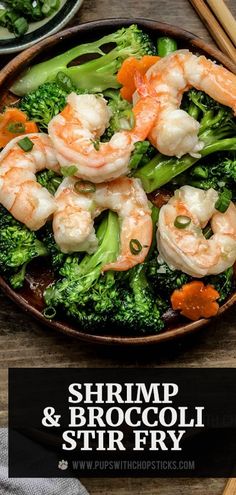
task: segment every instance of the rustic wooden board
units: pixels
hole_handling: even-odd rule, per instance
[[[182,340],[152,348],[142,349],[126,349],[96,347],[59,335],[44,327],[25,314],[3,295],[0,294],[0,377],[1,381],[0,394],[0,425],[5,425],[7,420],[7,368],[12,367],[128,367],[136,366],[141,367],[156,367],[160,366],[169,367],[236,367],[236,331],[235,308],[231,309],[224,317],[217,320],[197,334]],[[213,43],[209,35],[187,0],[119,0],[84,0],[84,4],[73,23],[82,22],[108,17],[130,16],[151,18],[164,22],[172,23],[184,28]],[[226,480],[218,479],[136,479],[84,479],[83,482],[92,495],[177,495],[221,495]],[[236,0],[229,0],[228,4],[236,16]],[[1,57],[0,64],[3,65],[9,58]]]

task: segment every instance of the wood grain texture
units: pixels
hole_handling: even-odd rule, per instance
[[[236,367],[236,332],[235,309],[231,308],[224,317],[215,321],[199,333],[178,341],[146,349],[133,349],[107,348],[85,344],[58,334],[43,326],[25,314],[4,296],[0,294],[0,425],[6,424],[7,418],[7,368],[12,367],[131,367],[156,367],[160,366],[169,367]],[[125,16],[144,17],[174,24],[193,32],[207,41],[213,43],[205,28],[187,0],[84,0],[84,4],[73,23],[90,21],[100,18]],[[91,495],[177,495],[219,495],[223,493],[225,480],[216,479],[84,479],[84,483]],[[236,0],[226,2],[236,16]],[[7,57],[1,59],[0,64],[6,63]]]
[[[227,483],[225,489],[223,493],[223,495],[236,495],[236,478],[231,478]]]

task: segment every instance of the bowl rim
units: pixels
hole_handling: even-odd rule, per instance
[[[0,73],[0,89],[2,87],[7,91],[11,88],[9,83],[18,73],[19,67],[25,68],[26,63],[28,66],[36,56],[43,52],[44,48],[51,47],[64,40],[68,39],[78,32],[86,34],[90,29],[117,28],[129,25],[133,23],[139,24],[143,29],[150,29],[160,31],[162,34],[171,35],[192,45],[193,49],[205,52],[236,74],[236,65],[223,53],[192,33],[176,26],[141,17],[133,18],[126,17],[122,18],[115,18],[101,19],[80,24],[74,26],[40,41],[35,45],[20,53],[4,67]],[[61,322],[56,320],[47,320],[40,311],[26,300],[19,292],[15,292],[4,279],[0,276],[0,287],[6,295],[26,312],[31,315],[45,325],[60,332],[83,341],[96,344],[125,345],[131,346],[148,345],[163,342],[187,335],[194,332],[207,325],[212,319],[202,319],[195,322],[188,322],[163,331],[159,333],[145,336],[128,336],[89,334],[77,328],[77,324]],[[234,292],[220,308],[217,317],[221,315],[228,309],[236,303],[236,292]]]

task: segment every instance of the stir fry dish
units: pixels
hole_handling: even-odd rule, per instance
[[[0,272],[14,290],[20,290],[27,281],[27,274],[36,257],[41,265],[48,264],[53,275],[44,292],[44,316],[49,319],[64,317],[73,320],[87,332],[105,332],[107,328],[117,329],[125,335],[151,334],[165,330],[169,314],[190,321],[216,316],[220,306],[235,290],[236,233],[236,76],[216,62],[178,47],[175,40],[166,37],[153,40],[135,24],[95,41],[77,46],[60,55],[31,67],[15,81],[11,90],[18,98],[15,104],[5,108],[0,117],[0,249]],[[87,53],[90,59],[73,66],[73,61]]]

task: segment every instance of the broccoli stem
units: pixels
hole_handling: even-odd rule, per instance
[[[119,252],[119,221],[117,215],[113,212],[109,211],[108,215],[101,222],[97,231],[97,237],[99,242],[99,246],[96,252],[91,255],[85,255],[80,264],[76,258],[76,263],[65,263],[60,272],[64,278],[56,282],[47,288],[44,295],[45,301],[47,305],[56,307],[61,304],[66,306],[69,311],[70,303],[72,307],[81,296],[90,290],[100,277],[104,265],[116,260]]]
[[[27,69],[17,81],[12,85],[11,91],[18,96],[22,96],[36,89],[46,81],[51,80],[60,72],[64,72],[67,68],[68,64],[79,57],[88,54],[104,55],[103,51],[99,48],[102,45],[109,42],[111,36],[109,35],[104,37],[100,40],[95,42],[82,44],[71,49],[66,52],[51,59],[35,65]],[[81,66],[76,66],[76,69],[80,71]]]
[[[59,72],[63,72],[67,77],[70,77],[76,87],[97,92],[110,88],[116,88],[120,87],[117,81],[116,75],[124,59],[131,56],[137,57],[141,57],[146,54],[155,54],[154,46],[148,36],[139,29],[137,25],[132,25],[126,28],[122,28],[95,41],[77,46],[58,56],[27,69],[13,85],[11,89],[17,96],[22,96],[36,89],[46,81],[51,81]],[[80,57],[89,54],[93,54],[97,58],[68,68],[69,64]],[[102,49],[102,47],[111,44],[115,45],[106,54]]]
[[[205,146],[201,152],[201,158],[196,158],[189,155],[186,155],[179,159],[175,157],[167,157],[161,154],[157,154],[152,160],[141,168],[135,173],[135,177],[139,178],[142,182],[144,189],[148,194],[168,183],[175,177],[188,169],[202,158],[218,151],[229,151],[236,150],[236,137],[225,139],[211,143]]]

